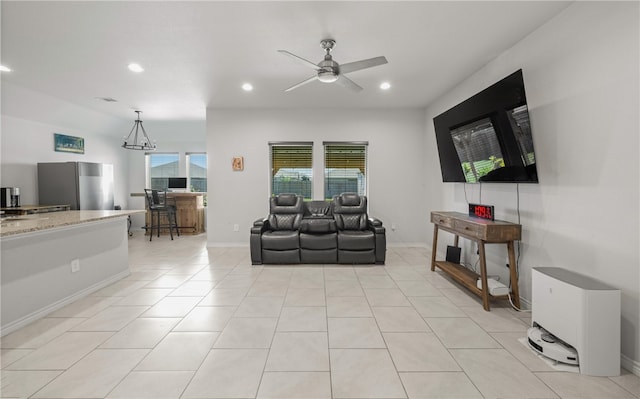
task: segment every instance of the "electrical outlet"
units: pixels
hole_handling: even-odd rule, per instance
[[[392,223],[391,226],[391,230],[395,231],[397,227],[398,226],[394,223]]]
[[[234,232],[238,232],[239,230],[239,226],[238,224],[234,224],[233,226],[233,230]]]
[[[71,261],[71,272],[74,273],[79,271],[80,270],[80,266],[79,259],[75,259]]]

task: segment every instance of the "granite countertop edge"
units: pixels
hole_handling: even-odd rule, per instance
[[[134,214],[145,213],[145,210],[97,210],[95,211],[85,210],[79,211],[69,211],[55,212],[3,218],[0,224],[0,238],[2,238],[48,230],[69,226],[95,222],[103,220],[124,217]]]

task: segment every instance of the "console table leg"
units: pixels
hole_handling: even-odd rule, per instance
[[[486,261],[484,241],[477,241],[478,245],[480,261],[480,266],[482,285],[482,295],[483,306],[484,310],[488,311],[490,310],[489,301],[489,292],[487,282]]]
[[[509,263],[511,286],[512,299],[515,306],[520,310],[520,303],[518,283],[518,278],[516,270],[517,265],[516,264],[514,245],[514,241],[508,241],[507,245],[508,249]]]
[[[437,248],[438,230],[438,225],[434,224],[433,240],[432,244],[431,265],[431,271],[435,271],[435,264]]]

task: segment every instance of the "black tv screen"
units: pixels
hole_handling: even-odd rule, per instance
[[[464,182],[468,183],[501,182],[538,183],[536,161],[524,85],[522,70],[519,70],[433,119],[440,161],[443,182]]]
[[[186,189],[187,187],[187,178],[185,177],[171,177],[169,178],[168,179],[168,189]]]

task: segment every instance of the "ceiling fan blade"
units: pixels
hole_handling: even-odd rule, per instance
[[[381,56],[349,63],[343,64],[340,65],[340,73],[347,73],[356,71],[385,64],[388,62],[384,56]]]
[[[288,56],[299,63],[315,70],[318,70],[319,68],[317,65],[307,60],[296,55],[285,50],[276,50],[279,52],[283,54]]]
[[[285,90],[285,92],[288,92],[293,90],[301,86],[305,85],[314,81],[318,79],[317,75],[315,75],[303,81],[292,86]]]
[[[356,92],[363,90],[363,88],[345,76],[341,74],[340,74],[338,78],[335,82],[337,84],[352,90]]]

